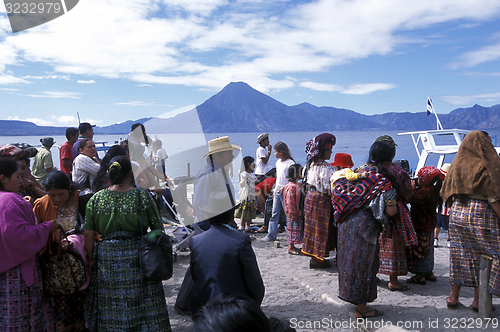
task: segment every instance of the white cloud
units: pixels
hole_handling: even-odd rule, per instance
[[[151,87],[151,85],[149,84],[140,84],[135,86],[139,87]]]
[[[453,105],[467,105],[488,102],[496,102],[500,101],[500,92],[496,92],[494,93],[479,94],[471,95],[455,95],[445,96],[441,97],[441,99]]]
[[[391,89],[396,88],[396,85],[388,83],[370,83],[368,84],[357,84],[350,86],[342,91],[340,92],[343,94],[347,94],[360,95],[369,94],[378,91],[382,91]]]
[[[56,121],[60,123],[73,125],[76,123],[78,123],[78,121],[77,117],[73,116],[65,115],[61,115],[63,116],[52,116]]]
[[[338,92],[342,94],[349,94],[360,95],[369,94],[377,91],[381,91],[396,88],[396,85],[388,83],[378,83],[358,84],[352,85],[346,88],[339,85],[332,84],[328,84],[312,82],[302,82],[298,84],[303,87],[318,91],[333,92]]]
[[[163,119],[171,118],[179,114],[187,112],[192,110],[196,108],[196,105],[192,104],[194,105],[190,105],[180,108],[167,112],[161,115],[157,116],[159,118],[165,118]]]
[[[27,94],[26,96],[32,97],[45,98],[65,98],[80,99],[81,97],[81,93],[70,92],[60,91],[45,91],[39,94]]]
[[[32,117],[24,118],[20,118],[17,116],[10,116],[6,118],[9,120],[15,120],[32,122],[39,126],[60,126],[75,127],[75,124],[78,123],[78,119],[74,116],[66,115],[52,115],[45,118],[36,118]],[[84,122],[89,122],[93,124],[97,123],[97,121],[81,121]]]
[[[28,76],[24,76],[23,79],[33,79],[37,80],[52,79],[57,79],[70,80],[70,79],[69,75],[50,75],[40,76],[36,76],[26,75]]]
[[[448,67],[452,69],[455,69],[463,67],[473,67],[483,63],[495,61],[500,59],[500,40],[498,43],[490,45],[462,54],[456,62],[450,63]]]
[[[79,2],[74,9],[56,20],[19,34],[7,35],[0,43],[0,73],[8,65],[32,62],[47,64],[55,73],[129,79],[142,83],[155,83],[194,86],[217,90],[232,81],[245,81],[263,92],[289,88],[296,85],[293,80],[274,78],[289,75],[297,76],[305,72],[320,72],[336,66],[374,55],[383,55],[397,51],[400,44],[423,42],[417,39],[404,39],[401,33],[409,30],[425,28],[442,23],[471,24],[497,17],[500,12],[500,2],[496,0],[424,0],[413,2],[394,0],[361,0],[341,1],[321,0],[310,2],[243,0],[232,2],[225,0],[143,0],[129,1],[107,0],[88,0]],[[463,63],[470,65],[497,58],[494,49],[485,49],[464,58]],[[344,93],[362,94],[394,87],[387,85],[363,85],[344,88]]]
[[[500,77],[500,72],[466,72],[465,75],[468,76],[475,78],[490,77]]]
[[[78,80],[77,83],[82,84],[90,84],[97,83],[93,80]]]
[[[0,88],[0,90],[12,92],[19,91],[19,89],[9,88]]]
[[[21,78],[16,77],[12,75],[4,74],[0,74],[0,84],[5,85],[9,84],[13,84],[24,83],[24,84],[29,83],[29,82]]]
[[[154,102],[133,101],[132,101],[128,102],[125,102],[115,103],[116,105],[125,106],[164,106],[171,106],[173,105],[157,104]]]

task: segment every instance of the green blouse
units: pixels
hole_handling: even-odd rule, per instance
[[[139,208],[137,192],[135,189],[125,192],[117,192],[106,189],[103,189],[95,194],[88,202],[86,208],[85,224],[82,229],[96,231],[102,235],[120,231],[127,231],[141,233],[139,217]],[[162,229],[163,225],[157,218],[158,212],[155,204],[151,205],[147,195],[150,194],[143,190],[140,190],[142,207],[141,210],[145,234],[148,228],[155,229]]]

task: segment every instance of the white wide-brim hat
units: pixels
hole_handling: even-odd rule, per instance
[[[241,147],[237,145],[231,143],[227,135],[223,137],[219,137],[208,142],[209,150],[209,152],[202,156],[202,158],[215,153],[234,150],[241,150]]]
[[[441,173],[445,175],[446,176],[450,169],[451,168],[451,164],[450,163],[446,163],[442,165],[440,169]]]
[[[214,192],[210,193],[207,201],[206,205],[199,207],[201,211],[205,212],[207,214],[207,218],[213,217],[225,212],[229,210],[237,208],[240,204],[233,205],[230,197],[228,191],[224,192]],[[234,196],[233,199],[234,202]]]
[[[257,142],[255,143],[260,144],[260,142],[264,140],[264,139],[269,137],[269,133],[262,133],[264,134],[260,134],[257,138]]]

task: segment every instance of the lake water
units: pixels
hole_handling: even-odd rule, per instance
[[[208,150],[206,142],[219,136],[229,136],[231,142],[242,147],[242,151],[237,155],[233,164],[234,172],[232,180],[237,192],[239,186],[237,176],[237,171],[240,167],[242,157],[249,155],[255,158],[255,153],[257,148],[256,139],[260,133],[233,133],[161,134],[157,135],[148,133],[151,137],[156,137],[162,140],[163,145],[169,156],[167,160],[167,174],[171,177],[186,176],[189,162],[191,175],[195,174],[206,162],[202,157]],[[367,162],[369,149],[374,140],[381,135],[391,135],[398,145],[395,159],[405,159],[409,161],[410,168],[414,170],[419,160],[410,135],[401,136],[395,131],[340,131],[332,133],[336,136],[337,142],[333,149],[332,160],[335,154],[340,152],[350,154],[357,167]],[[293,157],[296,162],[304,165],[306,161],[305,147],[306,142],[322,132],[276,132],[270,134],[270,142],[273,147],[276,142],[281,141],[285,142],[289,147]],[[22,142],[36,146],[40,146],[39,136],[0,136],[0,145],[5,143]],[[95,135],[94,142],[107,142],[112,145],[127,137],[125,135]],[[59,158],[58,147],[66,141],[65,136],[53,136],[57,144],[51,149],[55,166],[59,168]],[[427,164],[432,165],[437,165],[437,158],[430,157]],[[496,135],[500,137],[500,130],[491,130],[489,135]],[[270,160],[272,166],[277,161],[272,153]],[[444,161],[451,162],[451,158]]]

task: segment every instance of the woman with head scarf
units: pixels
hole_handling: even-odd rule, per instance
[[[306,147],[307,158],[306,171],[307,191],[304,204],[304,233],[302,251],[303,254],[311,257],[310,268],[326,268],[331,267],[330,263],[323,258],[328,257],[333,244],[329,239],[334,239],[335,235],[330,222],[331,205],[330,198],[331,192],[330,179],[335,170],[326,160],[330,159],[332,153],[332,149],[336,142],[335,136],[328,133],[322,133],[307,142]]]
[[[486,255],[492,258],[492,264],[488,290],[492,295],[500,296],[500,200],[500,158],[496,152],[488,134],[480,131],[473,131],[466,135],[453,162],[444,182],[441,194],[447,206],[451,205],[450,214],[450,278],[451,292],[447,300],[447,308],[454,309],[458,306],[460,286],[474,287],[475,295],[472,304],[472,309],[477,312],[478,306],[478,295],[480,260],[481,255]]]
[[[377,297],[377,279],[376,275],[379,267],[379,245],[378,240],[384,226],[388,224],[388,218],[398,214],[397,193],[391,182],[392,176],[387,171],[387,167],[391,164],[394,153],[394,148],[385,142],[376,142],[371,146],[368,163],[356,170],[360,172],[368,172],[368,177],[355,182],[351,182],[345,178],[338,179],[332,186],[332,198],[334,222],[338,227],[338,245],[339,297],[343,300],[357,305],[355,315],[358,319],[379,316],[384,312],[367,307],[366,303],[374,301]]]
[[[434,234],[433,232],[437,224],[437,206],[442,203],[442,199],[439,194],[444,176],[436,167],[430,166],[425,166],[418,171],[418,184],[415,189],[413,197],[411,201],[411,217],[418,240],[417,245],[410,248],[408,255],[408,270],[416,275],[406,281],[410,283],[425,285],[427,280],[435,282],[437,277],[433,274],[434,264],[434,247],[433,242]]]

